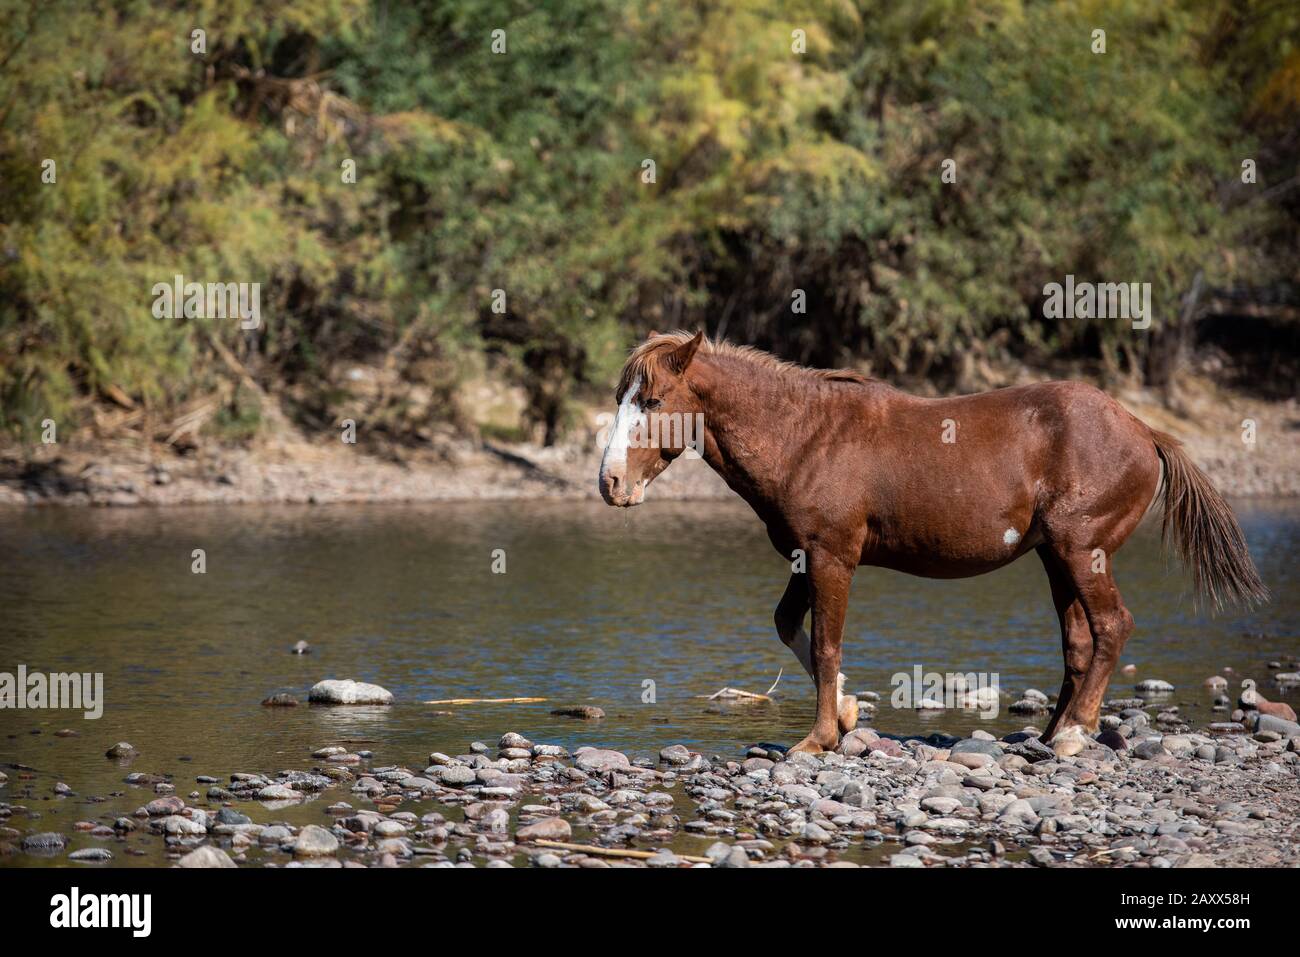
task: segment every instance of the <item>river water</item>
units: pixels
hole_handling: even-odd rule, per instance
[[[68,710],[0,710],[0,764],[10,776],[0,798],[28,809],[9,822],[20,829],[71,832],[76,820],[110,820],[145,803],[153,794],[121,783],[128,769],[174,775],[178,795],[207,790],[195,776],[312,767],[311,751],[329,743],[374,751],[374,765],[402,764],[419,772],[431,751],[460,754],[509,730],[571,749],[591,744],[651,756],[670,743],[736,758],[757,741],[790,745],[806,734],[813,717],[813,686],[776,636],[770,620],[789,570],[750,511],[740,502],[650,503],[625,513],[596,503],[526,502],[382,506],[10,510],[0,514],[0,672],[100,672],[104,682],[103,716],[94,721]],[[1055,693],[1062,675],[1058,633],[1043,570],[1030,556],[997,573],[962,581],[930,581],[872,568],[858,571],[846,627],[843,656],[849,691],[878,691],[883,702],[871,726],[895,734],[966,733],[979,726],[999,735],[1026,724],[1004,707],[1028,686]],[[1269,695],[1267,662],[1299,653],[1300,502],[1251,500],[1234,503],[1273,602],[1257,613],[1210,616],[1193,610],[1188,577],[1160,549],[1158,521],[1143,527],[1115,558],[1118,582],[1138,625],[1122,659],[1138,671],[1114,676],[1110,696],[1129,696],[1137,679],[1160,677],[1178,686],[1172,699],[1194,724],[1211,719],[1205,677],[1227,673],[1234,696],[1240,679],[1258,678]],[[957,711],[926,713],[890,707],[891,675],[922,670],[996,674],[1005,696],[995,719]],[[375,682],[394,692],[395,705],[375,708],[307,706],[306,690],[326,676]],[[785,669],[771,704],[721,707],[705,697],[725,686],[764,692]],[[533,704],[428,705],[431,699],[541,697]],[[551,716],[553,707],[598,705],[607,715],[598,722]],[[157,838],[114,863],[163,863]],[[140,752],[128,765],[104,758],[107,746],[130,741]],[[253,819],[320,822],[320,806]],[[281,690],[303,699],[298,708],[262,708],[261,700]],[[19,854],[0,857],[0,866],[35,862]],[[207,571],[194,573],[194,549],[203,549]],[[67,782],[76,796],[54,796],[53,782]],[[308,656],[289,653],[299,639],[312,644]]]

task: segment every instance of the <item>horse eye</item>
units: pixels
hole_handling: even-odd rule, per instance
[[[652,398],[647,400],[643,407],[647,411],[652,411],[658,408],[662,405],[662,400],[657,398]]]

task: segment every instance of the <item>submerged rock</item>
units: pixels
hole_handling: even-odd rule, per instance
[[[1047,703],[1036,698],[1024,697],[1014,702],[1010,705],[1008,710],[1014,714],[1035,714],[1044,713],[1048,711]]]
[[[595,720],[605,718],[605,713],[601,708],[587,705],[580,705],[554,709],[550,712],[554,716],[570,717],[587,720]]]
[[[66,846],[67,841],[64,835],[54,832],[43,832],[28,835],[22,839],[21,846],[24,851],[32,852],[51,851],[59,850]]]

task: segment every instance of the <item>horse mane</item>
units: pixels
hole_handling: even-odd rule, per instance
[[[870,380],[858,371],[847,369],[815,369],[784,360],[753,346],[735,344],[725,340],[711,340],[705,336],[698,349],[701,354],[733,358],[759,368],[773,372],[784,378],[805,383],[844,383],[867,384]],[[634,380],[640,379],[644,388],[653,389],[658,378],[663,374],[662,359],[670,352],[694,338],[692,333],[679,330],[673,332],[653,335],[633,349],[621,372],[616,397],[620,400]]]

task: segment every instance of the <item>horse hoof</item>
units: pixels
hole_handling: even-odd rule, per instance
[[[827,746],[810,735],[791,748],[787,753],[804,752],[802,753],[819,754],[833,750],[836,744],[832,744]]]
[[[848,695],[842,697],[839,707],[838,718],[838,724],[841,734],[846,734],[856,728],[859,720],[859,708],[856,696]]]
[[[1050,745],[1057,756],[1062,757],[1072,756],[1084,750],[1089,743],[1088,738],[1082,726],[1078,725],[1072,725],[1059,730],[1050,741]]]

